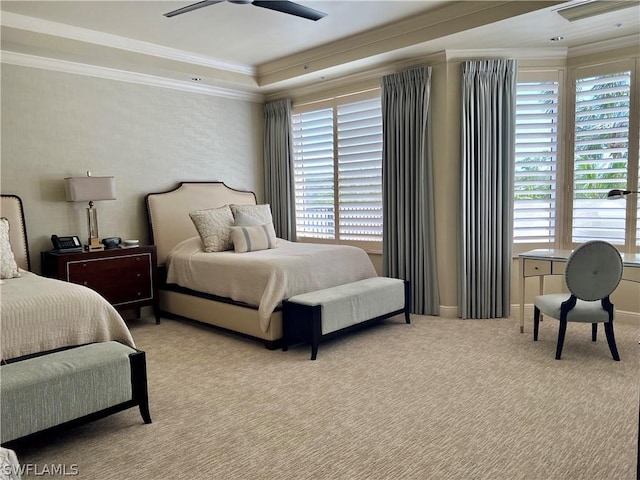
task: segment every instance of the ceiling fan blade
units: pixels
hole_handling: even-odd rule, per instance
[[[289,14],[316,21],[326,16],[326,14],[317,10],[289,1],[269,0],[254,0],[251,4],[261,7]]]
[[[204,7],[218,3],[220,3],[225,0],[205,0],[177,9],[167,13],[163,14],[166,17],[171,17]]]

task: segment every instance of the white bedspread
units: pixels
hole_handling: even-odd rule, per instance
[[[236,253],[232,251],[209,253],[204,252],[200,238],[195,236],[178,244],[167,256],[167,281],[197,291],[225,297],[257,307],[262,331],[268,331],[271,314],[282,301],[295,295],[378,276],[365,250],[349,246],[299,243],[278,239],[276,248],[244,253]]]
[[[135,348],[131,333],[119,313],[102,297],[96,292],[86,287],[40,276],[23,270],[20,278],[4,280],[0,286],[0,358],[8,359],[67,346],[114,340]]]

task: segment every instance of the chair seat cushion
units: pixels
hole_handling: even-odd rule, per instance
[[[585,301],[578,299],[575,307],[567,314],[567,321],[590,323],[600,323],[609,321],[609,315],[602,307],[601,300],[593,301]],[[570,298],[570,294],[566,293],[560,293],[556,294],[551,294],[536,296],[534,300],[534,305],[545,315],[559,320],[561,313],[561,304]]]

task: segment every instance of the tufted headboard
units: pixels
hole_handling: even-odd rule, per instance
[[[28,244],[23,206],[20,197],[15,195],[1,194],[0,217],[8,218],[9,224],[9,236],[12,249],[17,265],[24,270],[30,270],[30,260],[28,248]]]
[[[148,217],[150,237],[151,242],[156,245],[158,265],[164,265],[166,257],[172,248],[182,241],[197,236],[198,233],[188,213],[196,210],[216,208],[229,204],[256,204],[256,197],[253,192],[237,190],[230,188],[221,182],[182,182],[175,189],[164,192],[147,194],[145,200]]]

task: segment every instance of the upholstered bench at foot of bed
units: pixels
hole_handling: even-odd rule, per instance
[[[0,366],[0,403],[1,439],[2,443],[20,439],[29,435],[56,427],[67,426],[99,418],[138,405],[145,423],[151,423],[148,401],[145,352],[134,349],[114,341],[90,344],[46,354]]]
[[[294,296],[283,302],[283,350],[287,350],[289,345],[302,342],[311,342],[311,360],[316,360],[318,345],[322,339],[360,324],[379,320],[404,313],[406,323],[410,323],[409,309],[410,305],[410,297],[409,282],[403,280],[385,277],[375,277],[355,282]]]

